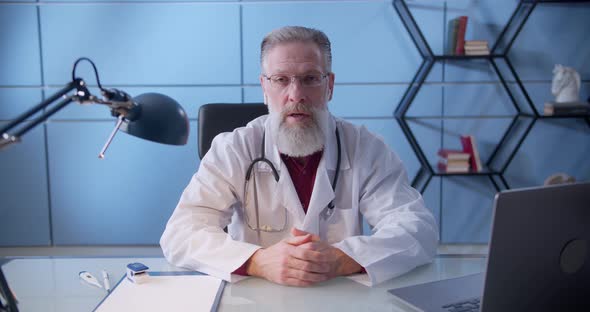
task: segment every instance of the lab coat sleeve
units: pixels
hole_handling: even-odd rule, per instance
[[[364,164],[364,168],[360,168],[359,181],[361,186],[359,198],[359,210],[372,228],[372,234],[368,236],[352,236],[333,245],[340,249],[366,269],[372,286],[409,271],[417,266],[430,262],[436,253],[438,242],[438,229],[434,216],[425,206],[421,195],[409,185],[406,172],[400,160],[385,144],[381,139],[375,138],[361,138],[359,145],[369,144],[359,149],[374,151],[374,153],[358,153],[355,160],[356,164]]]
[[[234,134],[222,134],[214,139],[212,146],[201,162],[199,170],[192,178],[182,195],[179,202],[167,224],[160,241],[164,256],[173,265],[198,271],[232,282],[232,273],[249,259],[252,254],[261,247],[255,245],[235,240],[222,229],[230,223],[234,209],[239,203],[240,186],[238,181],[244,181],[243,165],[234,146],[243,146],[242,142],[238,142],[241,138]]]

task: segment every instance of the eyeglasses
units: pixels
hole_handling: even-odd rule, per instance
[[[315,74],[309,74],[297,76],[280,75],[273,75],[269,76],[263,75],[264,78],[268,80],[273,88],[278,89],[283,89],[287,88],[290,84],[296,80],[298,80],[301,86],[308,88],[312,88],[321,86],[325,78],[329,76],[329,74],[324,74],[319,73]]]

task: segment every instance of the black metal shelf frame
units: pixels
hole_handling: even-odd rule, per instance
[[[422,61],[412,80],[395,110],[394,115],[421,165],[420,169],[412,181],[412,185],[423,192],[431,180],[433,176],[487,176],[498,191],[511,188],[503,175],[505,171],[516,154],[538,119],[551,118],[584,118],[590,127],[590,116],[544,116],[539,113],[508,57],[508,53],[523,27],[538,3],[563,2],[557,1],[521,0],[513,12],[509,20],[499,35],[491,50],[490,55],[476,56],[452,55],[435,55],[430,47],[407,6],[404,0],[393,0],[393,5],[409,35],[422,57]],[[508,95],[515,110],[510,123],[504,132],[500,140],[492,152],[485,165],[487,169],[481,172],[457,173],[451,173],[439,172],[432,167],[409,126],[408,121],[417,118],[406,116],[409,108],[427,77],[436,62],[445,61],[460,61],[462,60],[484,60],[490,63],[502,86]],[[505,78],[506,74],[511,76],[517,87],[513,90]],[[520,103],[515,96],[518,91],[526,103]],[[508,73],[502,71],[498,65],[504,63]],[[506,155],[504,161],[498,160],[499,155]],[[516,144],[512,147],[508,142],[516,139]],[[528,121],[522,130],[522,123]]]

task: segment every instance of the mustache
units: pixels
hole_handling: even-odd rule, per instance
[[[315,117],[317,109],[312,105],[300,103],[292,103],[294,104],[289,104],[285,106],[284,107],[281,111],[280,113],[283,120],[289,115],[295,113],[303,113],[308,114],[313,117]]]

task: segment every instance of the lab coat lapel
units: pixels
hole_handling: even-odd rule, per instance
[[[279,202],[291,215],[295,217],[291,225],[299,228],[304,221],[305,213],[302,206],[293,183],[290,176],[289,172],[285,164],[281,162],[281,172],[276,194],[275,195],[278,203]]]
[[[304,223],[304,230],[322,235],[319,230],[319,224],[324,221],[321,219],[320,214],[335,197],[336,195],[333,189],[332,182],[338,162],[338,147],[336,133],[336,129],[338,125],[338,120],[329,114],[325,123],[324,133],[326,142],[322,159],[317,170],[312,195]],[[341,155],[340,156],[340,176],[342,176],[342,171],[350,169],[350,164],[347,152],[345,134],[339,130]]]
[[[307,212],[305,216],[303,230],[319,235],[320,235],[319,230],[320,214],[335,197],[335,194],[332,188],[331,181],[326,168],[326,158],[324,154],[316,172],[316,177],[314,182],[314,186]]]

